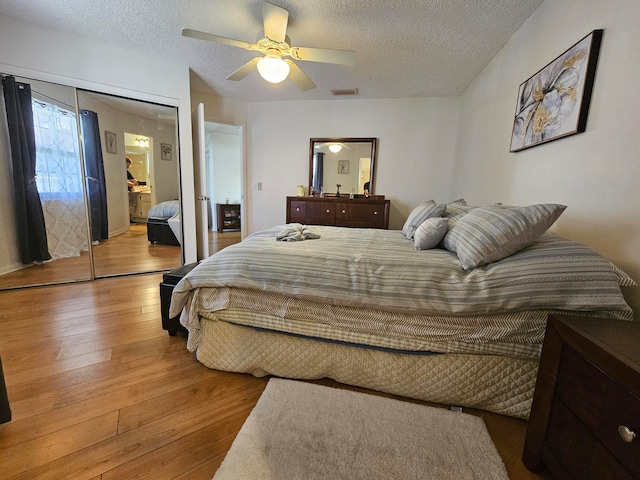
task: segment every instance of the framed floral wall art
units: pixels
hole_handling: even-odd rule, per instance
[[[585,131],[587,117],[603,30],[594,30],[550,63],[520,85],[518,95],[510,148],[511,153],[544,143]]]

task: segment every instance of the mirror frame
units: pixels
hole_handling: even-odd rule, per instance
[[[370,184],[369,195],[374,195],[374,177],[377,149],[377,137],[335,137],[333,138],[310,138],[309,155],[309,179],[307,188],[308,188],[307,192],[311,192],[311,188],[313,184],[313,166],[315,145],[318,143],[371,143],[370,176],[369,180]]]

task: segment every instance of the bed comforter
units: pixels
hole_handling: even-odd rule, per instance
[[[534,358],[539,354],[548,313],[562,313],[630,320],[634,314],[623,298],[620,286],[635,285],[631,278],[587,246],[549,233],[516,254],[497,262],[467,271],[463,270],[455,254],[441,249],[417,251],[401,231],[314,226],[309,229],[320,238],[293,242],[276,241],[285,225],[253,234],[240,243],[228,247],[202,262],[177,284],[174,290],[170,316],[178,315],[185,307],[181,322],[189,329],[188,349],[194,351],[200,342],[200,318],[224,320],[226,315],[234,323],[315,338],[349,342],[405,351],[431,351],[447,353],[491,353]]]

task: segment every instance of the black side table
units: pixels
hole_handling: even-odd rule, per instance
[[[187,333],[187,329],[179,323],[179,316],[169,318],[169,312],[171,300],[171,296],[174,288],[180,280],[192,270],[198,263],[195,262],[170,271],[163,275],[163,281],[159,284],[160,292],[161,308],[162,326],[164,330],[167,330],[170,336],[174,336],[179,332]]]
[[[4,380],[4,374],[2,369],[1,358],[0,361],[0,423],[5,423],[11,421],[11,412],[9,404],[5,381]]]

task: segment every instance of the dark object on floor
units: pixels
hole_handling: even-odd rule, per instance
[[[181,246],[168,223],[167,220],[149,218],[147,224],[147,231],[148,241],[151,243],[156,243],[166,245]]]
[[[8,399],[8,396],[4,379],[4,372],[3,374],[1,359],[0,360],[0,423],[5,423],[11,421],[11,412]]]
[[[170,336],[174,336],[179,332],[187,333],[186,328],[181,325],[179,321],[179,316],[169,318],[169,311],[172,292],[176,284],[198,264],[195,262],[170,271],[163,275],[163,280],[160,284],[161,313],[162,319],[162,326],[164,330],[167,330]]]

